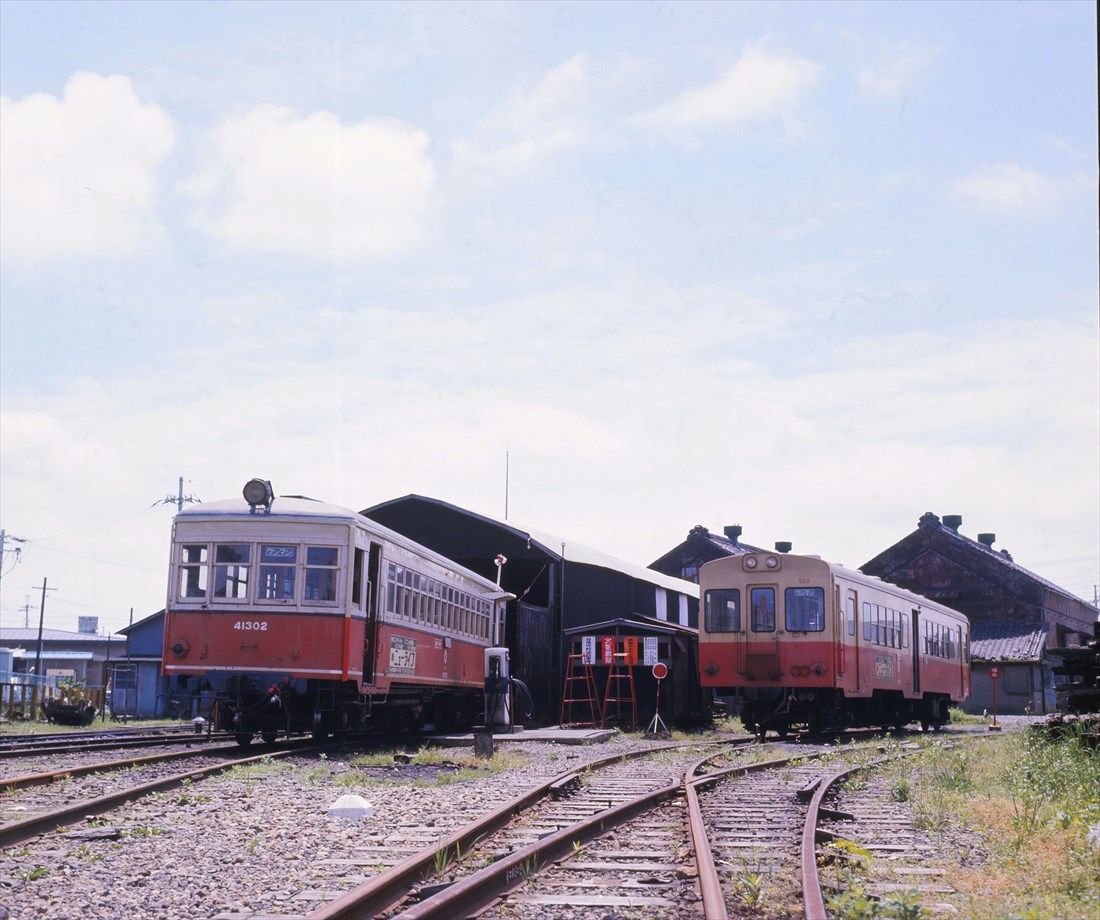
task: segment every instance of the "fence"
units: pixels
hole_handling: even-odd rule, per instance
[[[34,720],[44,717],[44,707],[49,700],[56,700],[74,703],[91,703],[101,715],[105,712],[106,689],[102,687],[74,687],[61,684],[62,678],[41,677],[36,679],[33,675],[0,674],[0,715],[9,720]]]

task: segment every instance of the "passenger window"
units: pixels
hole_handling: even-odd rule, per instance
[[[215,552],[214,597],[241,600],[247,599],[248,585],[248,572],[251,544],[216,544]]]
[[[739,632],[741,628],[740,621],[740,589],[722,589],[705,592],[705,631],[709,633],[734,632]]]
[[[855,596],[849,595],[847,599],[847,635],[854,637],[856,634],[856,624],[857,602]]]
[[[336,588],[339,554],[337,547],[306,547],[306,560],[305,583],[303,601],[308,602],[334,602],[336,598]]]
[[[864,602],[862,606],[863,616],[863,627],[862,634],[863,640],[868,642],[873,640],[873,632],[874,628],[872,606],[869,602]]]
[[[297,547],[281,545],[260,545],[260,572],[258,600],[293,601],[295,596],[295,580],[297,556]]]
[[[786,588],[785,593],[785,626],[788,631],[823,631],[825,623],[824,598],[824,589],[819,587],[812,588]]]
[[[207,591],[207,559],[208,547],[204,544],[181,546],[181,559],[179,589],[178,595],[181,599],[196,598],[205,598]]]
[[[751,627],[754,632],[770,632],[775,630],[775,592],[773,588],[751,588]]]

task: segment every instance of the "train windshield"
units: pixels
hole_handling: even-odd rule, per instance
[[[823,631],[825,619],[824,608],[824,588],[787,588],[785,592],[785,623],[787,631]]]
[[[705,595],[705,630],[710,633],[727,632],[735,632],[740,631],[740,589],[708,590]]]
[[[775,630],[775,590],[771,588],[751,588],[751,622],[752,630],[758,632],[771,632]]]

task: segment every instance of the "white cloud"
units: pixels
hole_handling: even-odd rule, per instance
[[[1050,214],[1076,193],[1095,186],[1095,182],[1082,173],[1060,177],[1049,176],[1023,167],[1015,163],[1001,163],[982,167],[967,177],[951,183],[949,191],[952,198],[959,202],[1000,215],[1044,216]]]
[[[175,144],[175,129],[169,116],[155,104],[140,101],[128,77],[77,73],[67,82],[61,99],[40,92],[16,101],[0,96],[0,219],[3,256],[29,263],[76,256],[123,257],[146,247],[163,233],[155,212],[159,191],[157,172]]]
[[[790,112],[819,77],[820,67],[809,60],[792,55],[776,54],[751,44],[736,62],[716,82],[684,92],[672,99],[636,117],[634,121],[641,126],[660,132],[674,132],[703,127],[766,120]]]
[[[112,380],[110,390],[85,380],[54,396],[28,397],[3,427],[4,525],[29,538],[88,528],[63,542],[72,551],[148,567],[149,573],[32,551],[69,595],[152,611],[163,597],[169,512],[164,509],[105,534],[94,529],[105,521],[141,514],[183,474],[195,480],[186,487],[206,500],[232,496],[253,475],[271,478],[279,492],[300,492],[357,508],[415,490],[499,515],[504,449],[512,451],[512,513],[518,521],[562,533],[644,564],[669,548],[694,524],[744,523],[751,542],[793,539],[798,549],[857,565],[909,530],[923,511],[960,512],[977,528],[994,530],[1022,563],[1093,551],[1096,539],[1098,425],[1095,324],[1042,320],[976,326],[939,333],[868,335],[832,347],[813,330],[817,350],[808,358],[797,343],[801,323],[759,300],[723,287],[672,287],[641,276],[536,292],[461,310],[445,302],[430,311],[378,306],[318,310],[290,295],[206,304],[213,314],[263,319],[263,342],[217,333],[144,378]],[[106,501],[72,504],[76,493],[102,495]]]
[[[396,119],[374,119],[346,125],[329,112],[316,112],[302,118],[286,108],[266,104],[224,122],[209,136],[209,167],[183,186],[200,203],[194,219],[197,226],[235,251],[342,260],[388,257],[409,249],[421,236],[437,174],[428,153],[429,136]]]
[[[925,46],[904,45],[882,60],[877,66],[860,70],[858,77],[858,84],[861,95],[868,97],[886,100],[898,99],[909,93],[919,78],[934,62],[938,54],[936,49]]]
[[[546,72],[533,84],[519,89],[477,123],[468,136],[453,143],[452,150],[460,166],[477,168],[493,172],[518,170],[555,153],[579,147],[596,131],[591,109],[594,92],[591,61],[583,55],[577,55]]]

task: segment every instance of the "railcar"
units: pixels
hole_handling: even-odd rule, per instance
[[[372,724],[469,725],[479,710],[484,681],[485,648],[501,644],[506,593],[489,580],[347,509],[300,496],[274,497],[268,482],[254,479],[245,486],[244,499],[189,506],[174,517],[163,654],[165,672],[215,690],[211,718],[217,728],[232,731],[244,747],[258,734],[269,744],[281,732],[325,736]]]
[[[817,731],[876,725],[899,727],[918,720],[925,729],[947,722],[949,703],[964,701],[970,692],[970,623],[963,614],[874,577],[814,557],[779,553],[753,553],[713,560],[700,568],[700,586],[704,610],[700,625],[699,655],[701,684],[740,701],[743,722],[762,737],[770,728],[783,736],[796,725]]]

